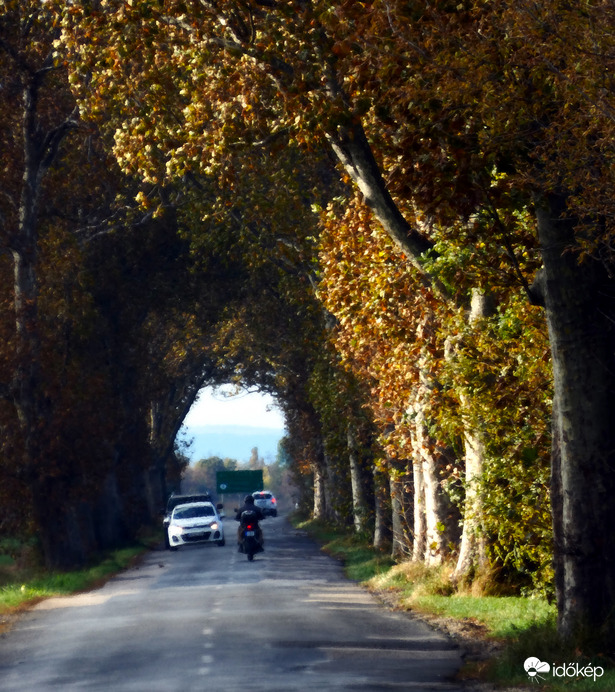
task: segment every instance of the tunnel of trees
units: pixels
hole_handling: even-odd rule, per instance
[[[282,448],[304,506],[313,516],[353,527],[400,560],[455,564],[452,580],[461,585],[486,575],[508,589],[556,597],[561,634],[589,625],[606,642],[615,642],[615,546],[608,533],[615,520],[615,292],[612,224],[615,14],[609,4],[546,2],[328,2],[317,0],[125,1],[0,0],[0,537],[37,535],[47,566],[70,567],[135,535],[139,527],[154,521],[184,462],[174,448],[177,433],[201,386],[235,382],[272,394],[284,413],[288,432]]]

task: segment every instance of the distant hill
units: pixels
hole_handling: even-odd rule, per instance
[[[188,455],[192,461],[196,461],[214,456],[236,459],[240,461],[248,461],[250,457],[252,448],[257,447],[259,451],[259,456],[264,458],[266,462],[272,462],[276,460],[278,443],[285,433],[284,429],[241,426],[212,426],[192,427],[184,426],[180,432],[180,439],[193,442],[188,451]]]

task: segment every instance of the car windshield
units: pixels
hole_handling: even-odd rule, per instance
[[[216,516],[215,514],[213,506],[201,505],[203,506],[181,507],[175,508],[173,515],[175,519],[185,519]]]

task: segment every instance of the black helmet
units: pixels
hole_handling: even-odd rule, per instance
[[[246,495],[246,496],[244,499],[244,503],[247,504],[254,504],[254,499],[252,495]]]

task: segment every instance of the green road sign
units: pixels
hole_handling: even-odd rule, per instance
[[[258,490],[263,490],[263,474],[262,470],[244,470],[242,471],[220,471],[216,473],[217,489],[217,494],[247,493],[251,493]]]

